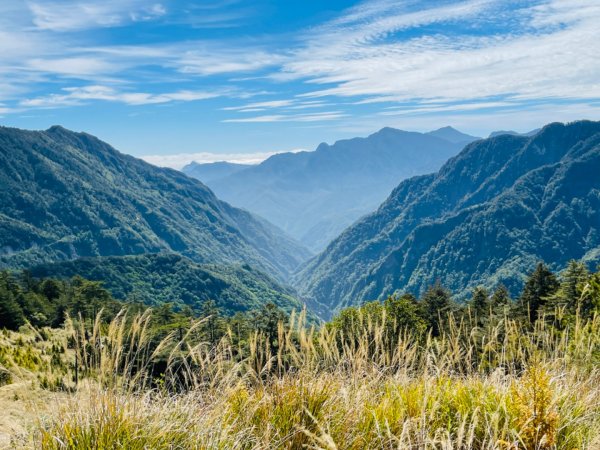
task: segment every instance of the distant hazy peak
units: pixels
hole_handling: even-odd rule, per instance
[[[482,138],[469,135],[461,132],[450,126],[446,126],[426,133],[425,134],[433,136],[444,139],[450,142],[457,143],[468,143]]]
[[[528,137],[533,136],[538,133],[541,129],[542,128],[537,128],[535,129],[525,133],[521,133],[511,130],[502,130],[494,131],[490,133],[489,138],[495,137],[501,135],[506,135],[523,136]]]
[[[203,163],[199,163],[194,161],[183,167],[181,171],[187,175],[200,180],[205,183],[227,176],[232,175],[252,166],[251,164],[232,163],[226,161],[222,161]]]
[[[190,170],[197,167],[207,167],[218,168],[233,167],[244,168],[249,167],[253,164],[248,164],[236,163],[225,161],[219,161],[202,163],[193,161],[183,167],[182,171]]]

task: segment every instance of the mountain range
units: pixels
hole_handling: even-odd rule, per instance
[[[524,279],[538,261],[546,261],[555,269],[563,268],[569,259],[581,259],[592,265],[600,262],[600,122],[582,121],[568,124],[552,123],[530,137],[505,134],[471,143],[435,173],[410,178],[399,184],[379,208],[347,229],[320,254],[308,262],[292,281],[306,300],[321,313],[384,297],[399,290],[421,295],[428,286],[438,281],[455,292],[458,298],[466,298],[474,287],[480,285],[492,288],[502,283],[514,294],[521,288]]]
[[[0,264],[0,268],[23,268],[45,263],[75,259],[81,257],[134,255],[162,252],[178,253],[198,263],[223,264],[250,264],[284,281],[311,253],[265,220],[221,201],[204,184],[175,170],[158,168],[136,158],[122,154],[104,142],[86,133],[76,133],[55,125],[46,131],[29,131],[0,127]]]
[[[315,151],[277,154],[272,156],[260,164],[248,167],[228,164],[192,164],[185,167],[184,172],[203,181],[222,199],[261,216],[282,229],[313,251],[320,251],[345,228],[362,216],[374,210],[397,184],[405,178],[431,172],[438,169],[448,158],[454,155],[468,143],[478,139],[460,132],[450,127],[446,127],[427,133],[410,132],[389,128],[385,128],[365,138],[357,138],[337,141],[332,146],[322,142]],[[215,173],[223,173],[223,177],[216,177]]]

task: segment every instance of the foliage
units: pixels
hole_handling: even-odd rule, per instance
[[[155,167],[140,160],[120,153],[107,144],[88,134],[72,132],[60,127],[53,127],[45,131],[29,131],[0,127],[0,267],[24,268],[41,263],[69,260],[79,257],[152,253],[167,251],[180,253],[198,262],[234,264],[249,263],[284,280],[310,253],[264,220],[217,199],[205,185],[174,170]]]
[[[227,334],[214,346],[194,345],[192,332],[181,341],[169,339],[160,344],[170,349],[164,387],[152,390],[147,379],[131,373],[132,368],[151,366],[152,353],[137,350],[138,360],[119,350],[121,342],[131,340],[137,348],[144,348],[144,334],[136,331],[132,338],[122,320],[110,325],[108,333],[99,332],[105,345],[89,374],[95,373],[103,388],[94,383],[87,384],[69,399],[58,402],[56,411],[39,424],[38,446],[43,449],[126,448],[230,448],[251,449],[274,448],[382,449],[407,448],[448,448],[502,450],[592,450],[592,441],[600,436],[600,374],[594,360],[600,353],[600,322],[597,317],[587,323],[577,319],[568,334],[554,333],[552,325],[539,320],[533,331],[508,318],[496,326],[507,331],[501,338],[495,327],[486,332],[487,358],[481,358],[470,325],[444,326],[438,338],[429,337],[417,345],[412,332],[401,335],[393,347],[385,344],[387,318],[346,337],[336,327],[308,328],[293,315],[287,325],[279,322],[278,345],[273,354],[266,333],[258,332],[249,347],[240,353]],[[132,319],[142,324],[143,317]],[[366,314],[374,313],[367,305]]]
[[[217,308],[224,314],[228,315],[258,309],[264,304],[272,303],[289,313],[294,309],[301,310],[302,306],[291,289],[283,286],[264,273],[247,265],[232,265],[198,264],[182,256],[173,254],[149,254],[133,256],[86,258],[34,267],[30,271],[33,276],[67,279],[78,275],[90,280],[101,281],[104,287],[119,301],[139,302],[149,305],[156,306],[166,303],[172,303],[180,308],[187,304],[197,314],[201,312],[204,304],[209,300],[213,300]]]
[[[399,184],[378,210],[356,222],[331,243],[324,252],[303,266],[292,282],[300,294],[315,305],[324,305],[334,313],[345,307],[373,299],[383,299],[400,289],[419,296],[438,280],[453,291],[459,300],[467,300],[475,287],[482,286],[491,291],[503,283],[512,297],[517,297],[527,274],[538,261],[549,261],[553,270],[563,269],[571,259],[581,260],[592,270],[600,258],[600,122],[581,121],[569,124],[549,124],[533,137],[503,135],[470,143],[458,156],[449,160],[437,173],[411,178]]]
[[[67,302],[72,313],[61,328],[6,332],[0,344],[0,364],[8,368],[13,378],[22,379],[24,372],[32,372],[41,389],[65,391],[39,422],[34,447],[43,449],[114,448],[238,448],[242,449],[283,448],[460,448],[478,450],[592,450],[594,439],[600,438],[600,311],[594,308],[583,315],[583,301],[598,305],[597,273],[586,273],[578,290],[570,290],[572,270],[559,274],[558,292],[576,292],[580,297],[567,299],[558,306],[567,320],[557,324],[555,316],[542,313],[531,323],[529,314],[521,314],[520,302],[508,303],[501,288],[490,297],[484,290],[476,290],[473,300],[464,305],[454,304],[448,291],[437,283],[419,300],[410,295],[394,295],[385,300],[343,310],[331,322],[318,327],[307,325],[305,313],[287,316],[270,303],[248,315],[222,316],[214,302],[206,302],[196,318],[191,308],[176,310],[169,303],[152,310],[98,313],[96,318],[83,316],[94,308],[81,309],[75,301]],[[22,276],[7,283],[17,294],[35,293],[50,302],[65,298],[65,294],[98,296],[97,307],[114,300],[96,283],[79,278],[66,282]],[[488,308],[486,318],[476,313],[482,303]],[[433,304],[446,308],[433,316]],[[535,279],[540,272],[533,269],[529,280]]]

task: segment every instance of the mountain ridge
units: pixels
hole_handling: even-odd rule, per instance
[[[386,127],[368,136],[337,141],[333,144],[322,143],[312,152],[283,153],[274,155],[261,163],[226,177],[209,182],[209,186],[222,198],[235,205],[256,213],[277,225],[314,251],[322,249],[327,243],[347,226],[374,209],[402,179],[437,169],[451,156],[457,153],[464,143],[451,142],[431,134],[405,131]]]
[[[470,289],[479,283],[492,286],[502,282],[514,290],[523,278],[516,273],[537,260],[544,259],[557,265],[565,263],[565,258],[589,258],[594,261],[600,244],[600,181],[589,171],[576,178],[566,169],[581,170],[583,159],[588,158],[587,165],[600,171],[600,122],[581,121],[570,124],[549,124],[533,137],[503,135],[471,143],[458,155],[450,159],[437,173],[409,179],[402,182],[376,211],[346,230],[320,254],[303,265],[292,281],[302,294],[316,304],[335,310],[353,303],[384,296],[399,288],[420,294],[438,278],[464,298]],[[557,216],[572,216],[567,220],[577,232],[569,234]],[[564,254],[551,251],[559,242],[566,246]],[[568,197],[562,206],[555,198],[560,192]],[[539,191],[539,183],[553,187],[552,191]],[[586,205],[582,214],[570,203]],[[563,234],[579,244],[569,244]]]
[[[99,139],[86,133],[76,133],[54,125],[45,131],[31,131],[0,127],[0,190],[4,200],[0,205],[0,267],[26,267],[40,263],[72,259],[82,256],[104,256],[149,253],[168,251],[180,253],[199,263],[250,263],[284,280],[310,253],[274,226],[218,199],[206,185],[173,169],[158,168],[131,156],[123,154]]]
[[[205,183],[234,174],[252,166],[251,164],[242,164],[225,161],[219,161],[208,163],[199,163],[194,161],[182,167],[181,171],[187,175],[197,179]]]

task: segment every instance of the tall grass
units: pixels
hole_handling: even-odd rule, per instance
[[[40,422],[37,441],[41,449],[262,449],[269,448],[374,449],[503,449],[508,450],[599,449],[600,423],[600,318],[584,322],[578,320],[568,329],[558,330],[541,319],[531,331],[507,317],[483,328],[449,317],[440,337],[405,332],[391,340],[384,323],[364,323],[357,335],[345,336],[333,327],[306,327],[304,314],[292,317],[288,325],[279,324],[276,346],[263,334],[256,332],[245,345],[234,345],[231,333],[215,346],[194,340],[196,323],[181,340],[170,335],[151,351],[148,327],[151,316],[146,314],[130,318],[123,312],[106,327],[98,318],[90,332],[71,322],[83,381],[67,403],[57,404],[55,414]],[[159,380],[151,376],[158,359],[164,361],[164,376]]]

